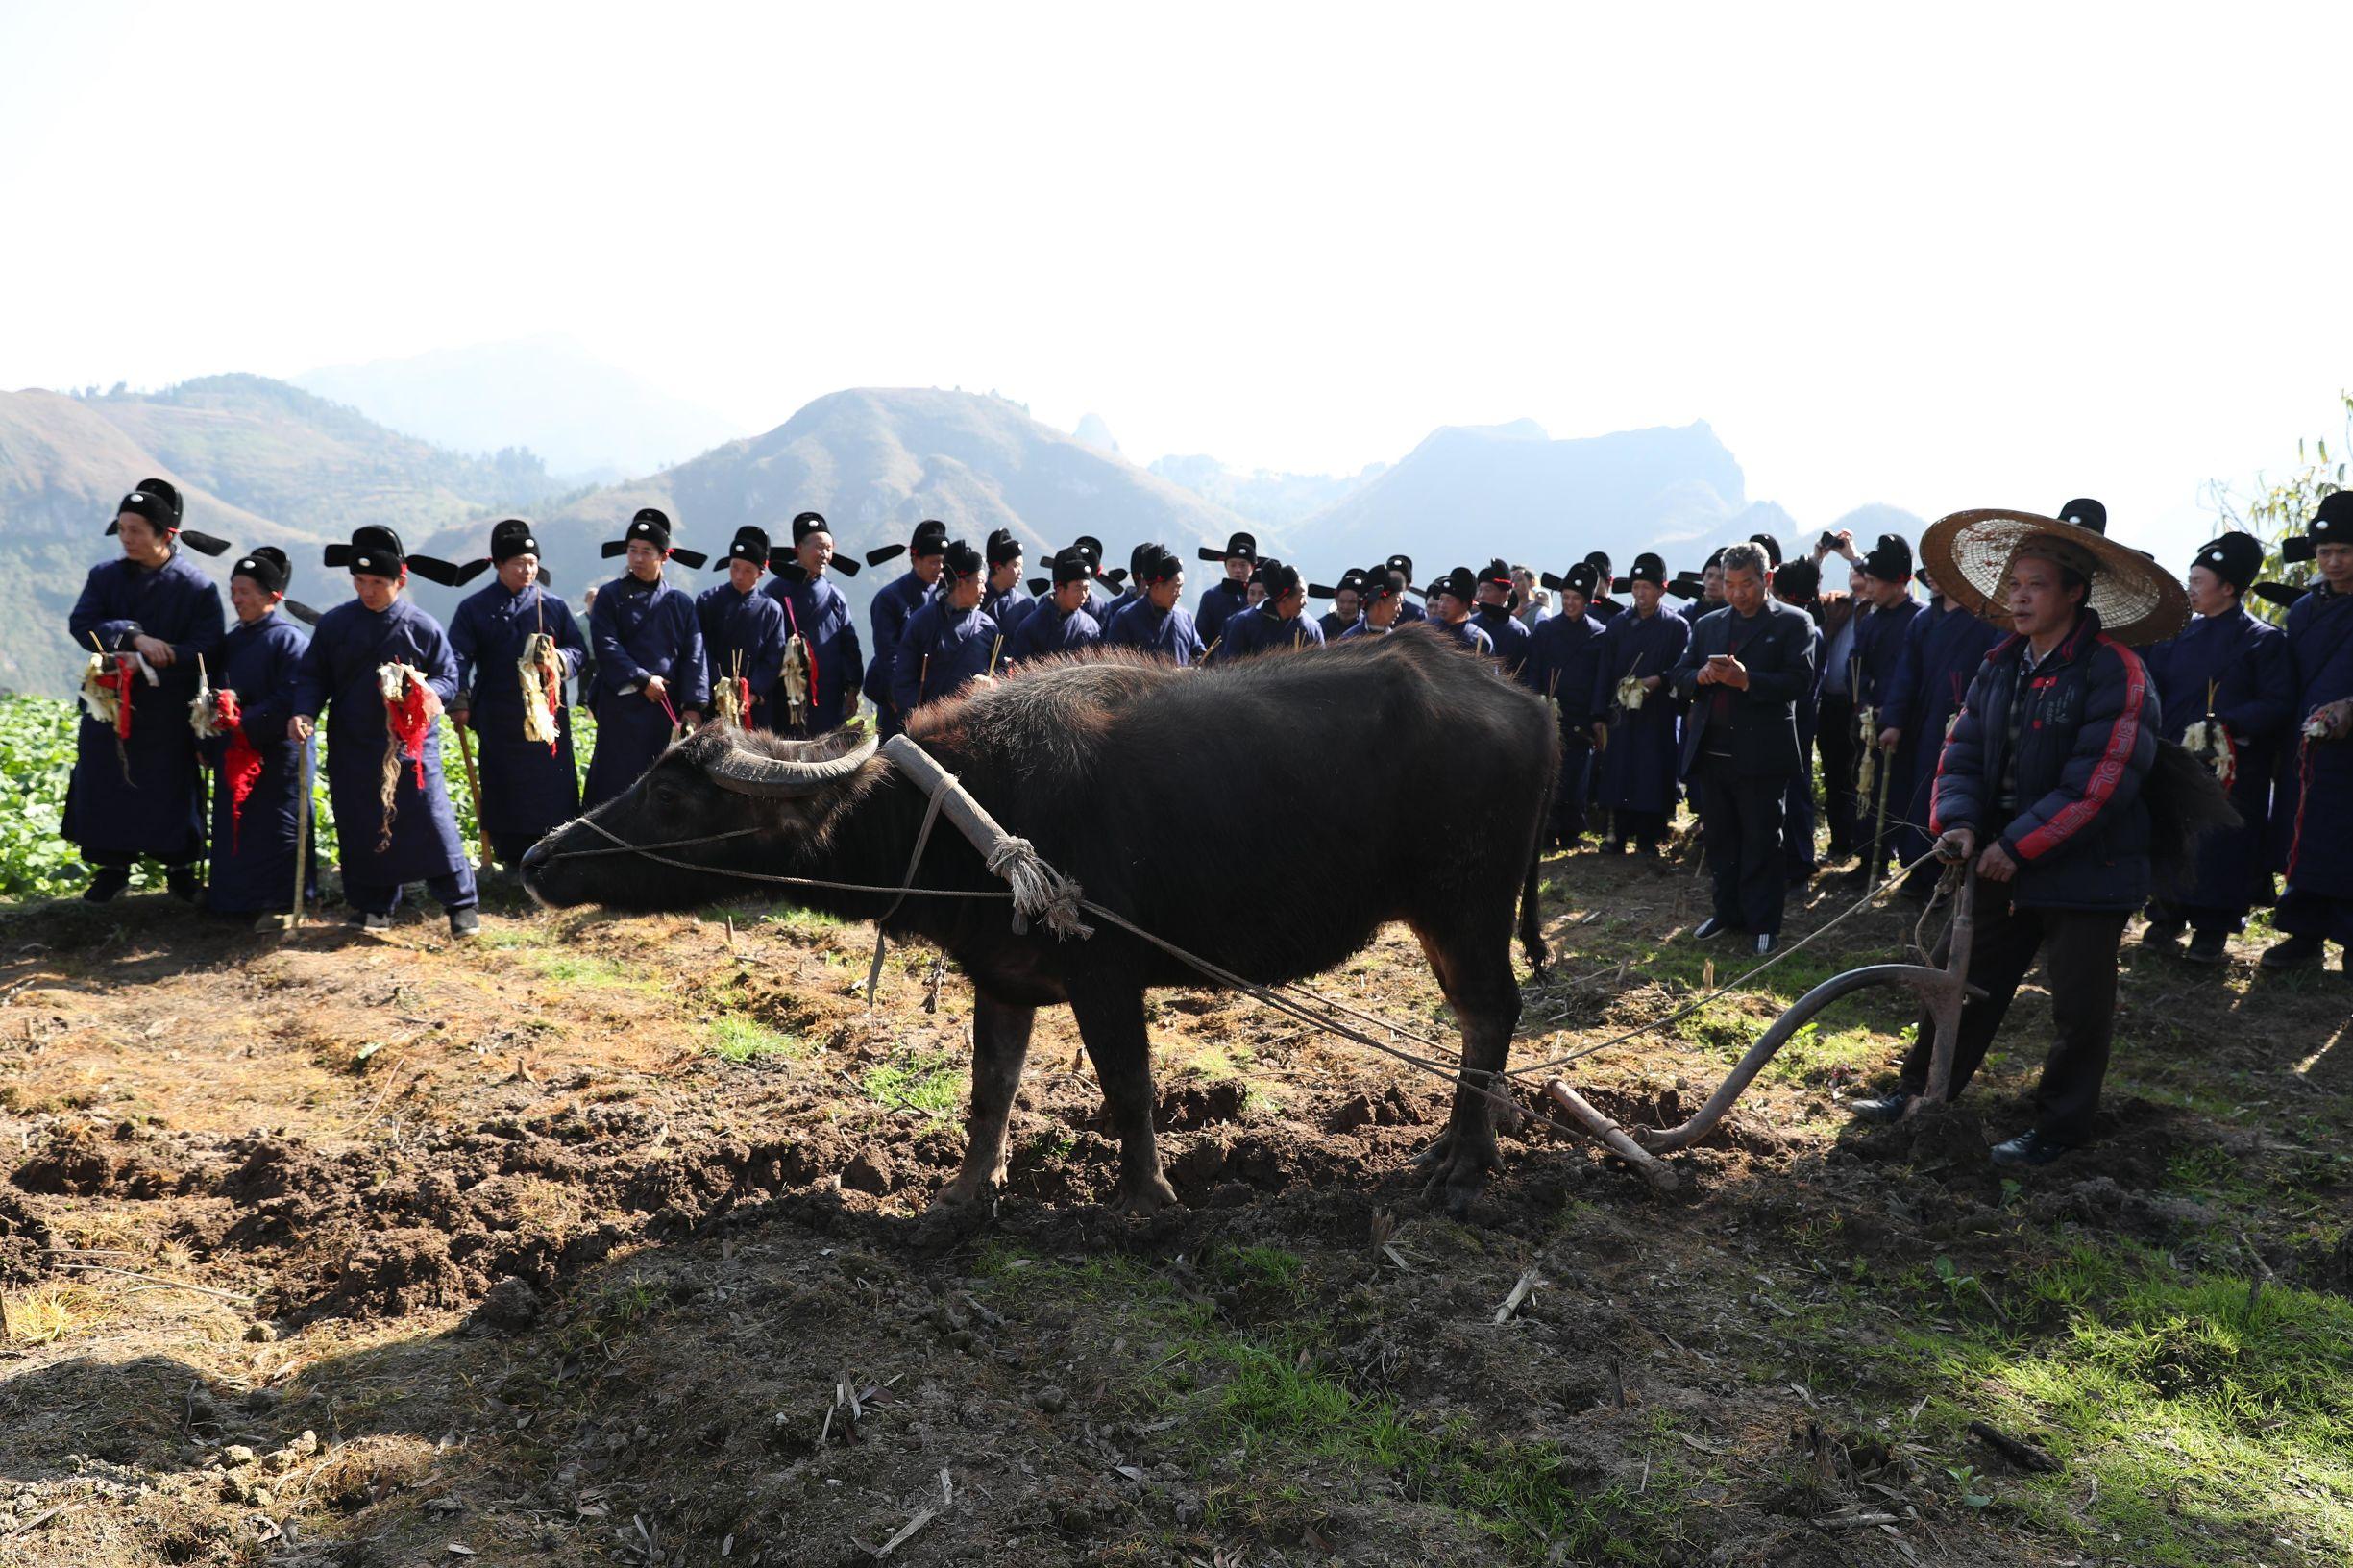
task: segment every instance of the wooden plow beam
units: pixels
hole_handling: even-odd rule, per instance
[[[1941,945],[1943,965],[1877,964],[1845,971],[1819,984],[1795,1002],[1764,1032],[1702,1108],[1675,1128],[1623,1128],[1556,1076],[1546,1081],[1544,1094],[1662,1191],[1679,1186],[1675,1171],[1655,1157],[1688,1148],[1709,1135],[1781,1047],[1834,1001],[1876,986],[1902,986],[1920,996],[1932,1032],[1929,1070],[1924,1092],[1906,1108],[1905,1116],[1948,1100],[1961,1013],[1965,1000],[1984,993],[1966,980],[1973,940],[1973,904],[1977,879],[1973,866],[1965,874],[1956,893],[1952,921]]]

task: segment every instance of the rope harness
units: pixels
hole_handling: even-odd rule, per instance
[[[649,845],[632,844],[588,816],[577,821],[610,842],[611,847],[556,852],[549,861],[630,854],[674,869],[707,872],[752,883],[889,896],[893,902],[876,920],[876,944],[867,979],[868,1003],[871,1007],[886,948],[882,927],[910,897],[1010,900],[1017,934],[1036,918],[1060,939],[1091,937],[1094,928],[1079,920],[1083,912],[1153,946],[1225,989],[1235,990],[1300,1023],[1349,1040],[1519,1115],[1532,1115],[1565,1133],[1592,1132],[1496,1090],[1515,1080],[1532,1089],[1540,1075],[1669,1026],[1779,964],[1866,907],[1881,900],[1905,875],[1935,858],[1933,850],[1870,890],[1829,920],[1741,974],[1659,1018],[1545,1062],[1492,1070],[1466,1066],[1455,1046],[1293,982],[1273,986],[1252,981],[1146,930],[1117,912],[1084,896],[1080,886],[1049,866],[1027,840],[1008,834],[938,761],[902,733],[884,744],[880,753],[927,795],[926,810],[902,882],[895,887],[748,870],[684,860],[658,851],[696,847],[762,834],[766,829],[747,828]],[[989,870],[1010,884],[1003,891],[918,888],[915,878],[936,821],[945,814],[981,854]],[[1399,1040],[1425,1047],[1434,1056],[1405,1049]]]

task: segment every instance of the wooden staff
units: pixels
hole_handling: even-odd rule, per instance
[[[479,870],[486,873],[491,870],[494,859],[486,825],[483,820],[479,783],[468,727],[453,719],[452,723],[456,731],[470,797],[477,820],[478,846],[480,858]]]

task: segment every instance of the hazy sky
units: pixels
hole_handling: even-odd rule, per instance
[[[1164,7],[122,6],[0,5],[0,385],[150,384],[233,368],[277,374],[551,331],[762,429],[821,392],[858,383],[998,388],[1063,429],[1099,410],[1132,457],[1206,451],[1236,464],[1336,471],[1400,455],[1434,426],[1534,417],[1557,436],[1706,418],[1742,461],[1752,488],[1812,526],[1853,504],[2052,506],[2079,492],[2107,501],[2118,533],[2179,556],[2203,536],[2199,482],[2286,464],[2297,434],[2337,434],[2336,392],[2353,381],[2353,248],[2342,84],[2353,5],[2174,8],[2032,6],[1795,8]]]

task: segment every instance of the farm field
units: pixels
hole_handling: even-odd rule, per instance
[[[946,1228],[922,1214],[960,1159],[969,998],[926,948],[894,949],[872,1012],[862,997],[871,930],[759,903],[647,919],[540,912],[494,888],[474,947],[414,910],[385,938],[316,923],[283,943],[201,924],[159,894],[0,908],[0,1563],[93,1564],[1602,1563],[2306,1564],[2353,1555],[2353,1054],[2341,974],[2254,977],[2255,932],[2220,977],[2128,946],[2103,1141],[2049,1168],[2004,1180],[1983,1151],[2021,1123],[2049,1009],[2029,988],[1979,1088],[1959,1108],[1895,1130],[1851,1127],[1836,1097],[1887,1075],[1910,1020],[1892,992],[1865,993],[1797,1040],[1662,1196],[1588,1140],[1528,1122],[1469,1224],[1422,1202],[1410,1157],[1441,1120],[1445,1090],[1409,1068],[1227,996],[1156,992],[1152,1009],[1164,1155],[1184,1207],[1146,1222],[1111,1213],[1112,1153],[1066,1014],[1044,1013],[1015,1119],[1010,1188],[988,1224]],[[1739,962],[1688,938],[1705,906],[1688,867],[1548,860],[1549,981],[1530,984],[1521,1061],[1556,1055],[1665,1016]],[[1679,1120],[1785,1003],[1835,970],[1901,952],[1914,910],[1860,915],[1737,993],[1576,1065],[1574,1082],[1622,1119]],[[1447,1021],[1418,947],[1395,927],[1318,987],[1397,1018]],[[1978,1420],[2048,1453],[2056,1472],[2026,1471],[1968,1432]],[[1847,907],[1820,887],[1792,906],[1793,936]]]

